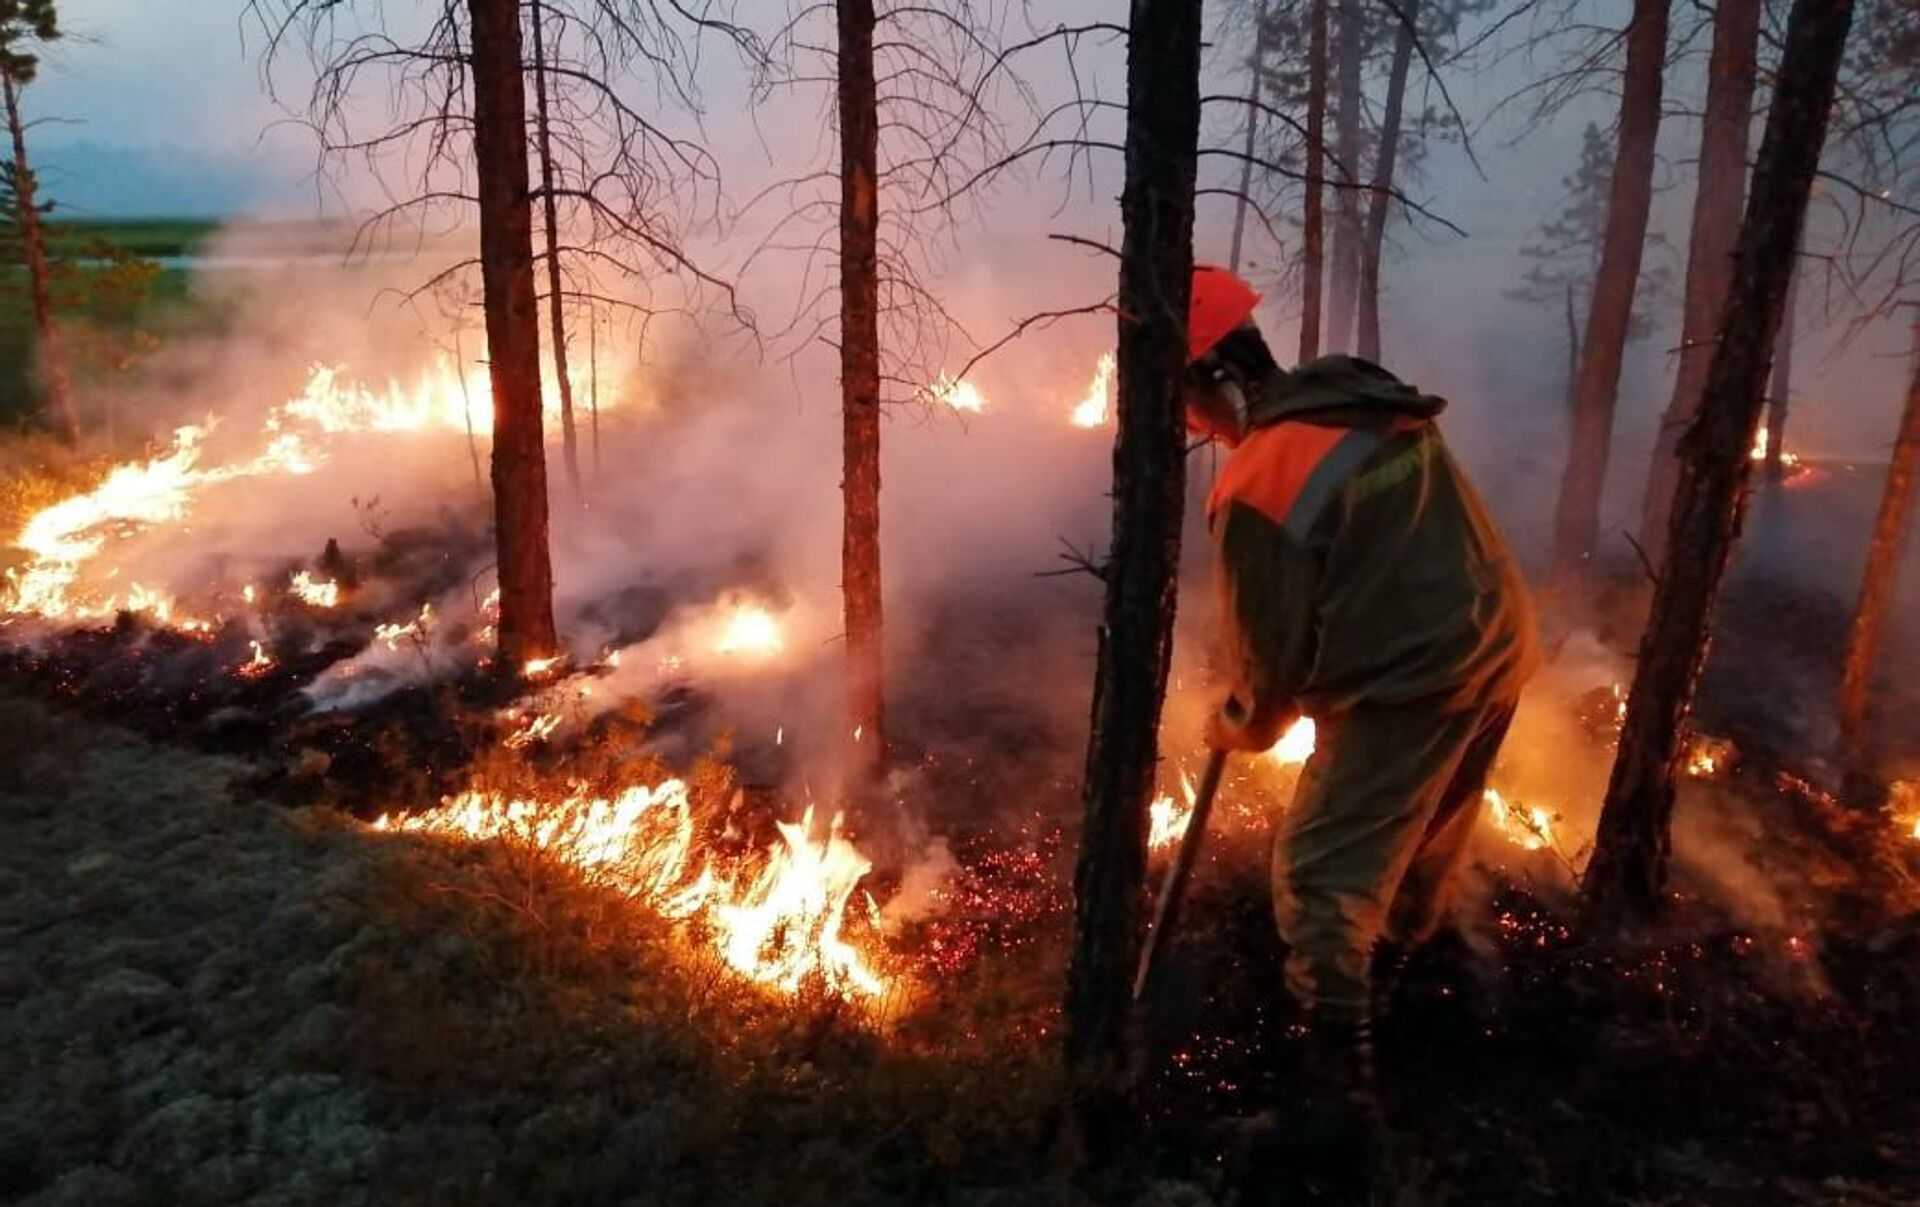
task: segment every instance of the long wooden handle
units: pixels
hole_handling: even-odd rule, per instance
[[[1133,988],[1133,1001],[1138,1002],[1143,996],[1160,951],[1166,944],[1176,923],[1187,883],[1198,858],[1211,808],[1222,778],[1227,756],[1226,751],[1214,751],[1209,757],[1187,826],[1174,859],[1167,872],[1157,901],[1152,925],[1143,947]]]

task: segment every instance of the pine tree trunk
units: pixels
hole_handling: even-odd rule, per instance
[[[0,71],[12,148],[17,207],[24,255],[26,260],[35,323],[38,368],[46,394],[46,405],[68,443],[78,443],[80,431],[62,346],[53,313],[48,264],[36,192],[37,181],[29,166],[24,123],[18,105],[19,87],[10,71]]]
[[[1192,0],[1134,0],[1129,42],[1123,231],[1118,298],[1118,427],[1114,451],[1113,520],[1083,793],[1083,826],[1075,880],[1075,926],[1066,1000],[1066,1049],[1074,1082],[1081,1138],[1093,1155],[1113,1154],[1129,1129],[1126,1078],[1130,984],[1143,921],[1146,820],[1157,768],[1157,739],[1173,636],[1185,477],[1184,428],[1178,385],[1187,361],[1187,320],[1191,285],[1193,205],[1199,124],[1200,5]]]
[[[1870,689],[1906,549],[1915,498],[1916,476],[1920,476],[1920,318],[1916,318],[1909,390],[1869,548],[1867,561],[1844,662],[1837,704],[1843,764],[1856,777],[1867,771],[1870,758],[1867,724]]]
[[[1325,136],[1329,41],[1328,0],[1309,0],[1309,82],[1307,108],[1306,154],[1303,204],[1302,267],[1303,297],[1298,360],[1304,364],[1320,355],[1324,283],[1325,252],[1324,245]]]
[[[848,665],[848,717],[852,770],[860,779],[875,779],[884,763],[882,607],[880,556],[880,395],[877,178],[878,127],[874,53],[874,0],[837,0],[838,42],[838,103],[841,149],[840,265],[844,491],[843,588]]]
[[[1566,287],[1564,314],[1567,343],[1567,373],[1565,385],[1565,402],[1571,415],[1576,400],[1575,395],[1578,385],[1579,339],[1580,334],[1574,285],[1570,280]]]
[[[1697,190],[1692,213],[1680,355],[1672,396],[1659,427],[1643,497],[1639,541],[1649,558],[1661,557],[1678,467],[1675,454],[1681,435],[1696,413],[1733,265],[1732,258],[1745,191],[1752,108],[1757,76],[1757,54],[1762,0],[1719,0],[1714,11],[1714,31],[1699,155]]]
[[[1784,441],[1791,396],[1798,301],[1802,272],[1797,264],[1790,282],[1780,334],[1775,346],[1773,371],[1767,415],[1767,440],[1764,452],[1767,474],[1770,480],[1777,482],[1784,478]]]
[[[1750,446],[1761,414],[1766,376],[1831,110],[1853,10],[1852,0],[1794,0],[1777,82],[1737,247],[1735,267],[1697,419],[1681,440],[1682,469],[1650,617],[1642,639],[1617,754],[1584,887],[1590,921],[1612,927],[1652,916],[1664,901],[1676,776],[1684,751],[1683,735],[1705,653],[1716,594],[1740,528],[1751,470]]]
[[[551,357],[554,367],[562,428],[564,463],[575,504],[585,502],[579,467],[576,429],[568,361],[555,180],[548,101],[548,74],[544,28],[544,5],[536,0],[531,4],[536,100],[536,123],[542,182],[542,196],[549,303]]]
[[[472,23],[473,139],[479,204],[481,266],[493,408],[492,466],[500,605],[497,652],[502,669],[510,673],[559,652],[553,617],[546,470],[543,445],[538,304],[535,283],[524,67],[518,0],[467,0]]]
[[[1401,133],[1404,98],[1417,31],[1420,9],[1419,0],[1400,0],[1398,17],[1400,27],[1396,37],[1381,125],[1381,141],[1368,202],[1367,220],[1359,273],[1359,323],[1357,351],[1361,357],[1378,362],[1381,356],[1380,279],[1387,222],[1390,211],[1392,188]]]
[[[1336,120],[1338,177],[1343,184],[1336,195],[1329,302],[1328,351],[1340,352],[1352,349],[1362,233],[1360,183],[1362,82],[1363,56],[1362,23],[1363,0],[1344,0],[1341,6],[1335,81],[1338,93]]]
[[[600,415],[598,403],[597,315],[589,309],[589,400],[591,447],[594,474],[597,480],[602,470],[601,460]]]
[[[1656,143],[1660,119],[1670,0],[1634,0],[1634,13],[1626,36],[1627,54],[1621,106],[1618,150],[1610,186],[1605,234],[1579,362],[1570,449],[1556,515],[1553,567],[1555,583],[1565,588],[1581,581],[1596,549],[1617,394],[1649,220]]]
[[[1250,193],[1259,126],[1262,76],[1266,51],[1266,30],[1268,11],[1266,0],[1262,0],[1255,14],[1255,38],[1249,66],[1246,121],[1241,176],[1230,245],[1229,267],[1236,275],[1241,269],[1246,216],[1250,205]]]

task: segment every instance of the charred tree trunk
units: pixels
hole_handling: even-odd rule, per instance
[[[1744,198],[1762,5],[1760,0],[1719,0],[1714,11],[1714,32],[1699,155],[1697,191],[1692,212],[1680,357],[1671,399],[1659,428],[1644,492],[1639,537],[1642,548],[1655,560],[1661,556],[1678,468],[1675,453],[1680,437],[1694,416],[1713,351],[1712,345],[1733,267],[1732,257]]]
[[[1843,762],[1850,776],[1860,778],[1868,769],[1870,753],[1867,737],[1867,718],[1871,679],[1878,662],[1885,627],[1894,598],[1913,511],[1916,477],[1920,475],[1920,319],[1913,321],[1914,346],[1909,389],[1899,430],[1890,459],[1883,496],[1874,527],[1860,593],[1850,633],[1837,701]]]
[[[481,267],[494,417],[491,472],[494,495],[499,603],[498,656],[503,671],[518,672],[530,662],[555,656],[559,647],[553,619],[546,469],[543,444],[538,305],[535,284],[524,68],[518,0],[467,0],[472,23],[473,137],[479,203]]]
[[[11,71],[0,71],[12,148],[12,161],[19,225],[34,312],[38,368],[46,394],[46,405],[68,443],[78,443],[80,431],[62,346],[54,318],[44,237],[36,191],[36,179],[29,166],[24,124],[19,107],[19,84]]]
[[[1075,927],[1065,1006],[1067,1055],[1074,1083],[1081,1140],[1095,1154],[1115,1152],[1128,1130],[1126,1070],[1130,985],[1143,917],[1146,821],[1156,775],[1158,731],[1172,644],[1185,477],[1184,427],[1178,393],[1187,358],[1187,321],[1191,286],[1193,205],[1198,136],[1201,5],[1190,0],[1134,0],[1130,27],[1122,250],[1118,291],[1118,426],[1114,454],[1114,512],[1083,794],[1083,827],[1075,880]]]
[[[1359,188],[1363,51],[1362,28],[1363,0],[1346,0],[1341,6],[1335,83],[1337,88],[1336,138],[1339,178],[1343,184],[1336,197],[1329,304],[1328,349],[1338,353],[1352,348],[1362,235],[1362,214]]]
[[[1684,753],[1683,734],[1708,642],[1708,627],[1718,589],[1742,520],[1752,462],[1749,449],[1759,421],[1768,366],[1825,136],[1853,11],[1853,0],[1795,0],[1788,24],[1778,80],[1737,245],[1736,263],[1698,416],[1681,441],[1681,475],[1649,621],[1642,638],[1616,758],[1583,891],[1591,920],[1606,926],[1649,918],[1663,903],[1676,775]]]
[[[1381,124],[1380,145],[1370,194],[1359,272],[1359,317],[1357,352],[1361,357],[1378,362],[1381,354],[1380,278],[1386,228],[1391,204],[1391,192],[1400,140],[1405,92],[1417,33],[1420,7],[1419,0],[1401,0],[1398,15],[1400,25],[1394,48]]]
[[[837,0],[838,44],[838,104],[841,150],[840,268],[841,311],[840,346],[843,417],[843,588],[848,665],[848,717],[854,774],[866,779],[876,778],[884,761],[881,549],[880,544],[880,393],[877,182],[878,126],[874,54],[875,10],[873,0]]]
[[[1298,361],[1304,364],[1320,355],[1325,263],[1324,233],[1325,137],[1329,41],[1328,0],[1309,0],[1309,80],[1307,106],[1306,156],[1303,205],[1302,264],[1303,297]]]
[[[576,505],[584,501],[579,465],[571,383],[569,374],[555,180],[548,102],[548,74],[544,28],[544,5],[536,0],[531,6],[536,104],[536,126],[541,169],[546,269],[548,281],[551,359],[554,366],[563,438],[563,454],[569,485]]]
[[[1784,439],[1791,397],[1797,307],[1802,273],[1797,265],[1790,282],[1780,333],[1774,351],[1774,364],[1767,415],[1767,440],[1764,452],[1767,474],[1770,480],[1777,482],[1784,478]]]
[[[1262,76],[1266,51],[1267,3],[1263,0],[1255,13],[1255,37],[1249,65],[1246,123],[1241,176],[1230,245],[1229,267],[1236,275],[1241,270],[1244,233],[1252,183],[1252,174],[1259,126]]]
[[[1664,61],[1671,0],[1635,0],[1627,41],[1618,148],[1610,186],[1605,234],[1579,362],[1570,449],[1556,515],[1553,567],[1555,583],[1566,587],[1582,579],[1597,545],[1600,508],[1606,475],[1617,393],[1648,226],[1656,142],[1661,114]]]

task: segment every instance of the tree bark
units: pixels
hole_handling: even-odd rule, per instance
[[[1320,355],[1325,259],[1324,239],[1325,139],[1328,62],[1328,0],[1309,0],[1309,80],[1307,108],[1306,156],[1303,205],[1302,266],[1303,298],[1298,361],[1304,364]]]
[[[1802,273],[1797,263],[1790,282],[1780,334],[1774,350],[1774,363],[1767,416],[1767,440],[1765,448],[1765,464],[1769,479],[1778,483],[1784,476],[1784,437],[1789,411],[1792,386],[1796,319]]]
[[[1556,515],[1553,567],[1555,583],[1564,587],[1580,582],[1595,552],[1618,387],[1648,226],[1657,135],[1659,127],[1670,0],[1637,0],[1626,36],[1627,52],[1621,107],[1618,151],[1611,181],[1603,246],[1579,364],[1570,449]]]
[[[551,358],[554,366],[562,429],[564,462],[575,504],[585,502],[579,466],[571,381],[569,376],[555,180],[548,101],[548,74],[544,29],[544,5],[538,0],[532,0],[531,13],[533,37],[537,135],[542,183],[542,196],[549,303]]]
[[[1255,13],[1255,39],[1249,66],[1248,99],[1241,176],[1230,245],[1229,268],[1238,275],[1242,262],[1243,242],[1247,212],[1250,206],[1250,194],[1260,115],[1261,85],[1266,49],[1266,30],[1268,11],[1266,0],[1262,0]]]
[[[1669,857],[1675,781],[1684,752],[1683,736],[1707,645],[1708,627],[1720,583],[1741,524],[1752,465],[1750,449],[1760,416],[1767,371],[1824,141],[1853,11],[1853,0],[1794,0],[1774,95],[1737,246],[1736,264],[1698,416],[1681,440],[1682,469],[1650,618],[1642,638],[1616,758],[1584,887],[1589,920],[1604,927],[1650,918],[1663,902]]]
[[[0,71],[12,150],[17,205],[23,249],[27,265],[36,332],[38,369],[46,392],[46,405],[69,444],[78,443],[80,431],[64,354],[53,312],[48,264],[36,193],[36,181],[29,164],[24,124],[19,107],[19,86],[11,71]]]
[[[848,723],[853,774],[871,782],[884,764],[882,609],[880,529],[880,394],[877,183],[878,125],[874,54],[875,10],[873,0],[837,0],[838,44],[838,102],[841,150],[840,258],[844,524],[843,539],[843,591],[848,662]]]
[[[1913,329],[1914,345],[1909,388],[1870,544],[1863,580],[1849,636],[1837,702],[1843,762],[1851,775],[1860,776],[1867,770],[1870,755],[1867,728],[1870,689],[1905,552],[1914,503],[1916,479],[1920,474],[1920,318],[1915,319]]]
[[[518,0],[467,0],[472,26],[473,137],[479,208],[482,281],[494,415],[491,472],[494,495],[499,588],[498,658],[503,670],[518,673],[530,662],[556,656],[559,649],[553,618],[546,468],[543,444],[538,305],[535,283],[524,67]]]
[[[1191,285],[1193,208],[1198,133],[1201,5],[1190,0],[1133,0],[1129,41],[1122,248],[1118,289],[1118,425],[1114,451],[1113,522],[1083,792],[1083,826],[1075,880],[1075,924],[1066,999],[1066,1047],[1082,1140],[1095,1154],[1113,1154],[1129,1130],[1126,1080],[1130,984],[1143,921],[1146,821],[1156,775],[1158,730],[1171,653],[1185,481],[1184,428],[1178,384],[1187,362],[1187,324]]]
[[[1565,388],[1565,400],[1571,414],[1576,400],[1575,395],[1578,386],[1579,340],[1580,333],[1574,284],[1569,280],[1566,287],[1564,314],[1567,340],[1567,374]]]
[[[1697,189],[1692,212],[1680,356],[1672,395],[1659,427],[1643,497],[1639,539],[1648,556],[1657,560],[1662,554],[1678,465],[1675,456],[1680,437],[1694,416],[1713,352],[1712,343],[1733,269],[1733,250],[1744,200],[1762,4],[1760,0],[1719,0],[1714,11],[1714,29],[1699,155]]]
[[[600,429],[600,414],[598,404],[597,315],[589,308],[589,400],[591,447],[594,474],[597,480],[602,471]]]
[[[1363,0],[1343,0],[1338,30],[1336,138],[1339,180],[1343,183],[1336,196],[1329,303],[1328,350],[1336,352],[1352,349],[1363,224],[1360,193],[1361,127],[1363,48],[1362,28]]]
[[[1395,42],[1381,124],[1380,145],[1368,203],[1367,220],[1359,271],[1359,321],[1357,351],[1360,357],[1379,362],[1381,353],[1380,280],[1384,243],[1401,130],[1405,92],[1417,33],[1420,8],[1419,0],[1401,0],[1397,16],[1400,26]]]

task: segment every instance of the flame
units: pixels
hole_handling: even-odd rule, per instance
[[[376,626],[374,638],[390,650],[397,651],[403,641],[417,642],[423,640],[434,624],[432,603],[423,604],[416,617],[405,623],[395,622],[383,623]]]
[[[1909,838],[1920,842],[1920,779],[1894,782],[1889,789],[1889,808],[1896,825]]]
[[[534,716],[523,725],[505,738],[503,744],[510,749],[522,749],[551,735],[559,725],[562,719],[559,714],[549,713]]]
[[[1490,820],[1502,835],[1525,850],[1559,849],[1555,831],[1556,816],[1542,808],[1511,803],[1499,790],[1489,787],[1483,792]]]
[[[890,985],[842,933],[847,903],[872,865],[844,836],[837,816],[824,838],[814,838],[811,808],[798,823],[778,825],[779,839],[741,884],[698,851],[689,793],[685,782],[672,778],[657,785],[628,787],[613,797],[591,796],[583,789],[556,800],[532,800],[479,791],[466,792],[425,813],[406,817],[382,816],[372,824],[377,831],[425,834],[472,842],[511,841],[526,844],[631,897],[640,898],[671,919],[702,923],[720,957],[747,980],[787,996],[816,981],[832,992],[851,998],[882,997]]]
[[[206,464],[211,421],[176,428],[168,447],[158,455],[116,466],[93,488],[54,503],[30,516],[9,543],[28,554],[24,564],[8,571],[0,589],[0,612],[70,622],[94,620],[125,610],[140,612],[158,623],[192,632],[212,630],[218,620],[185,617],[171,598],[149,585],[124,595],[104,584],[84,585],[85,573],[113,544],[148,530],[170,528],[185,532],[202,497],[212,487],[237,479],[310,474],[329,461],[334,441],[358,433],[457,431],[491,432],[492,408],[486,373],[476,364],[463,370],[444,360],[422,371],[409,386],[391,380],[382,391],[349,382],[339,366],[314,367],[298,396],[267,413],[253,436],[253,453],[219,464]],[[557,389],[543,393],[546,407],[558,408]],[[334,607],[301,594],[312,607]]]
[[[538,678],[547,674],[560,664],[562,658],[558,655],[539,658],[529,659],[524,663],[522,669],[524,677],[531,678]]]
[[[954,379],[942,374],[929,389],[933,398],[957,411],[980,413],[986,409],[987,399],[973,383],[964,379]]]
[[[1317,736],[1315,723],[1311,718],[1303,716],[1295,720],[1276,743],[1266,751],[1266,757],[1282,768],[1303,765],[1314,752]]]
[[[316,579],[307,569],[294,573],[289,583],[289,589],[293,595],[308,606],[321,609],[333,609],[340,603],[341,591],[339,584],[333,580]]]
[[[1107,424],[1111,409],[1111,396],[1117,364],[1114,354],[1110,352],[1101,354],[1085,396],[1072,407],[1071,416],[1072,425],[1083,428],[1096,428]]]
[[[1753,462],[1762,462],[1766,460],[1771,427],[1763,419],[1756,431],[1754,441],[1748,455]],[[1800,466],[1801,458],[1791,451],[1783,448],[1780,457],[1782,465],[1787,468],[1794,468]]]
[[[1696,734],[1687,740],[1685,760],[1685,774],[1695,778],[1713,778],[1725,771],[1732,763],[1738,751],[1731,741]]]
[[[779,619],[764,606],[751,602],[736,602],[730,605],[720,624],[711,649],[715,654],[753,659],[773,657],[784,649],[784,640]]]
[[[236,673],[245,678],[256,678],[264,674],[274,666],[274,660],[266,652],[261,642],[256,640],[250,642],[251,650],[251,657],[237,669]]]
[[[1181,786],[1185,804],[1177,804],[1170,794],[1160,794],[1149,805],[1149,850],[1160,850],[1176,844],[1183,838],[1190,823],[1196,802],[1196,793],[1191,779],[1183,769],[1181,776]]]

